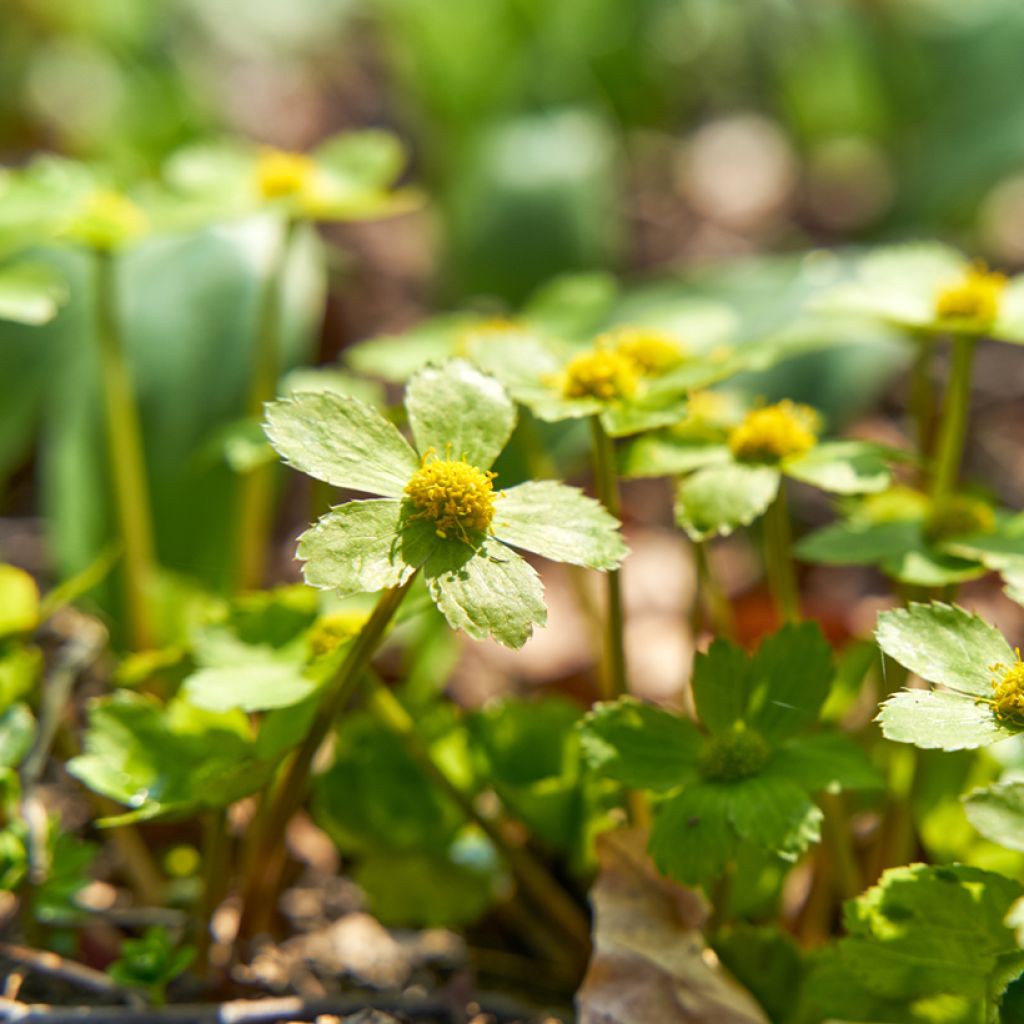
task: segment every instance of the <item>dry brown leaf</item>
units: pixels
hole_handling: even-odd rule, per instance
[[[701,895],[660,876],[646,854],[646,836],[637,829],[604,833],[597,842],[600,873],[591,895],[595,918],[593,955],[577,999],[578,1024],[767,1024],[767,1019],[755,1000],[729,976],[706,945],[701,932],[708,911]]]

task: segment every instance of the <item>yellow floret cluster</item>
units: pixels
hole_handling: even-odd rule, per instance
[[[630,360],[642,376],[656,376],[679,364],[686,357],[686,350],[677,340],[667,333],[649,328],[626,326],[616,329],[598,339],[597,345],[614,351]]]
[[[992,702],[993,711],[998,718],[1024,725],[1024,663],[1021,659],[1020,649],[1016,648],[1016,661],[1009,667],[1001,664],[991,665],[991,670],[1001,676],[993,681],[994,694]]]
[[[970,267],[960,280],[942,288],[936,297],[935,308],[936,314],[942,318],[965,320],[990,325],[998,316],[1001,296],[1006,284],[1006,277],[999,273],[989,272],[982,264]]]
[[[132,200],[116,191],[101,189],[90,194],[75,216],[67,232],[70,237],[92,248],[106,251],[141,237],[148,229],[148,220],[142,209]]]
[[[803,454],[815,446],[821,421],[815,410],[805,405],[794,403],[789,399],[751,411],[730,433],[729,446],[734,455],[742,461],[761,462],[777,462],[787,457]]]
[[[437,535],[443,538],[453,531],[460,539],[468,541],[471,532],[479,533],[487,530],[492,522],[497,495],[492,486],[494,472],[484,471],[463,460],[439,459],[432,448],[424,454],[421,466],[411,478],[404,492],[419,511],[411,518],[425,518],[433,521]]]
[[[310,630],[307,641],[310,656],[314,658],[322,657],[333,652],[340,646],[358,636],[364,626],[368,617],[365,612],[349,610],[340,610],[325,614],[317,619]]]
[[[636,391],[639,375],[636,365],[631,359],[616,350],[600,348],[578,354],[570,360],[564,369],[562,377],[562,393],[565,398],[596,398],[607,401],[630,397]]]
[[[268,148],[261,151],[258,158],[255,172],[257,187],[261,196],[266,199],[273,199],[296,195],[310,191],[316,174],[316,165],[313,159],[304,154]]]

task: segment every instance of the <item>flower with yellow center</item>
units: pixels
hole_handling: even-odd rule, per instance
[[[600,337],[596,345],[616,352],[631,361],[641,376],[658,376],[682,362],[686,356],[686,349],[674,338],[665,332],[643,327],[623,326]]]
[[[1024,725],[1024,662],[1022,662],[1019,646],[1015,651],[1016,658],[1013,664],[1009,666],[999,663],[991,666],[991,670],[1000,677],[992,682],[994,694],[992,700],[993,711],[997,718],[1010,721],[1018,725]]]
[[[739,461],[776,463],[788,457],[804,454],[815,446],[820,425],[820,418],[815,410],[808,406],[787,400],[752,411],[729,434],[729,448]]]
[[[418,510],[411,519],[423,518],[433,521],[437,537],[446,538],[450,532],[468,543],[471,533],[478,534],[487,532],[493,519],[497,495],[493,490],[492,481],[496,474],[491,471],[484,471],[463,460],[439,459],[434,449],[428,449],[422,457],[421,466],[406,485],[405,493]]]
[[[596,349],[575,355],[563,368],[561,380],[563,397],[571,399],[593,398],[608,402],[633,396],[637,388],[639,372],[633,360],[614,349]]]
[[[315,179],[317,170],[315,161],[305,154],[270,148],[261,150],[256,163],[255,174],[257,189],[262,197],[269,200],[301,195],[311,189]]]
[[[935,311],[940,318],[986,325],[994,323],[998,316],[1001,297],[1007,282],[1005,275],[988,271],[983,264],[975,264],[968,269],[961,279],[941,288],[936,296]]]
[[[137,240],[147,232],[150,225],[145,213],[135,202],[119,192],[107,189],[99,189],[89,194],[66,230],[68,237],[93,249],[104,251],[110,251]]]

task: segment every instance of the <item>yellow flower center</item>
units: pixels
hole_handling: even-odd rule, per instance
[[[729,447],[738,460],[754,462],[777,462],[787,457],[802,454],[814,447],[820,427],[820,419],[816,411],[808,406],[787,400],[752,411],[730,432]]]
[[[315,177],[316,165],[312,158],[304,154],[268,148],[261,151],[258,158],[255,172],[257,187],[262,197],[266,199],[273,199],[297,195],[311,189]]]
[[[562,370],[562,393],[565,398],[594,398],[610,401],[631,396],[636,390],[639,373],[636,365],[632,360],[616,350],[596,349],[575,355]]]
[[[493,490],[492,481],[496,474],[482,470],[462,460],[439,459],[432,448],[423,455],[420,469],[416,471],[405,488],[405,493],[419,511],[411,518],[428,518],[434,522],[437,535],[444,538],[453,530],[460,539],[468,542],[470,531],[479,533],[487,530],[492,522],[497,495]]]
[[[994,513],[990,506],[978,500],[956,495],[931,512],[926,525],[927,536],[933,540],[940,540],[977,533],[988,533],[993,531],[996,525]]]
[[[352,610],[342,610],[328,613],[318,618],[313,625],[308,635],[307,642],[311,658],[318,658],[331,653],[341,645],[355,638],[361,631],[368,617],[366,613]]]
[[[638,373],[643,376],[658,376],[682,362],[687,354],[685,349],[673,336],[661,331],[639,327],[623,326],[597,339],[597,345],[614,351],[625,357],[633,363]]]
[[[67,234],[72,238],[91,248],[107,251],[137,239],[147,232],[149,225],[148,219],[142,209],[129,198],[113,190],[101,189],[89,195],[69,226]]]
[[[1016,661],[1008,667],[1001,663],[990,666],[992,671],[1002,676],[993,680],[994,695],[992,701],[993,710],[996,717],[1012,721],[1016,724],[1024,725],[1024,663],[1021,659],[1020,647],[1015,649]]]
[[[935,303],[935,310],[938,317],[960,320],[967,320],[983,324],[990,324],[995,321],[998,315],[1001,296],[1006,284],[1006,278],[1003,274],[990,272],[981,264],[976,264],[967,270],[960,280],[944,287],[938,293]]]

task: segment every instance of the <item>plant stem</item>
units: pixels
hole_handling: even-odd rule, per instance
[[[258,312],[256,340],[253,352],[253,369],[246,406],[246,416],[257,420],[262,417],[265,404],[276,397],[281,364],[282,310],[285,272],[298,222],[290,217],[282,226],[281,237],[277,243],[262,286]],[[238,493],[238,548],[236,556],[236,586],[242,590],[260,587],[264,581],[267,551],[272,527],[274,500],[275,464],[268,463],[254,468],[240,477]]]
[[[958,335],[954,337],[950,380],[948,385],[944,405],[944,415],[931,497],[935,506],[942,505],[953,493],[957,484],[965,444],[968,413],[970,400],[973,356],[977,338],[972,335]]]
[[[780,619],[784,622],[794,622],[799,620],[800,615],[799,594],[791,548],[791,535],[784,480],[780,480],[778,494],[765,513],[763,524],[763,533],[765,564],[770,586],[773,593]]]
[[[537,907],[545,910],[565,935],[583,950],[589,949],[589,926],[586,916],[575,901],[550,874],[544,865],[525,848],[509,841],[499,824],[479,814],[470,797],[456,786],[438,765],[427,746],[418,735],[413,718],[393,693],[371,674],[374,684],[370,699],[370,706],[380,719],[402,742],[407,752],[430,779],[489,839],[505,860],[520,886],[535,902]]]
[[[734,638],[736,633],[735,622],[730,602],[712,573],[708,553],[707,544],[703,541],[695,541],[693,545],[695,566],[697,571],[697,590],[694,603],[698,610],[696,617],[699,623],[699,608],[702,603],[717,635],[730,639]]]
[[[922,473],[926,473],[932,446],[932,431],[935,412],[931,378],[932,365],[934,360],[935,341],[930,335],[922,333],[913,335],[917,350],[910,377],[909,404],[915,427],[917,453],[922,467]]]
[[[602,697],[613,700],[629,692],[624,648],[624,618],[619,569],[606,572],[607,590],[607,620],[605,632],[605,657]],[[599,500],[616,519],[620,518],[619,491],[613,444],[597,415],[590,418],[592,434],[592,454],[596,489]]]
[[[848,900],[863,892],[863,882],[852,844],[849,819],[844,801],[838,793],[822,793],[819,798],[824,813],[822,853],[826,855],[835,873],[836,888],[841,899]]]
[[[150,587],[154,574],[155,561],[151,511],[139,414],[130,371],[126,360],[117,303],[117,266],[115,254],[97,249],[94,253],[95,309],[95,327],[102,382],[102,393],[114,498],[123,555],[122,577],[129,645],[138,651],[152,646],[154,639],[149,602]]]
[[[315,716],[305,737],[251,825],[253,837],[244,869],[242,889],[243,905],[239,933],[245,935],[256,911],[257,897],[265,907],[273,901],[273,886],[281,863],[286,826],[305,796],[313,760],[338,715],[347,705],[357,689],[367,665],[415,577],[415,572],[404,584],[383,591],[372,613],[335,674],[325,686]]]
[[[196,939],[198,969],[204,973],[209,972],[211,965],[209,961],[213,916],[224,897],[227,884],[228,850],[227,815],[225,807],[207,811],[203,819],[203,891],[198,915]]]

